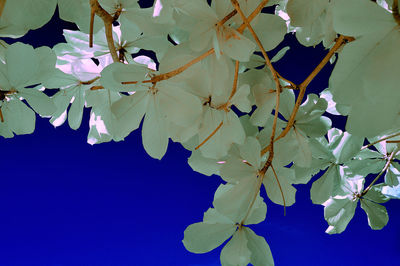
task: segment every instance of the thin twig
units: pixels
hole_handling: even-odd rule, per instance
[[[90,80],[86,81],[80,81],[80,84],[85,85],[89,85],[93,83],[99,79],[100,79],[100,76],[96,77]]]
[[[278,77],[284,81],[290,84],[290,86],[285,86],[284,88],[296,89],[298,86],[293,82],[287,79],[280,75],[281,74],[277,72]]]
[[[3,11],[6,3],[6,0],[0,0],[0,18],[1,16]]]
[[[400,136],[400,132],[398,133],[396,133],[383,138],[373,142],[369,144],[362,147],[361,150],[365,149],[378,143],[394,137],[399,136]]]
[[[235,65],[235,69],[233,85],[231,93],[227,102],[229,102],[235,94],[237,90],[238,77],[239,71],[239,61],[236,60]]]
[[[382,175],[386,172],[390,165],[394,157],[394,155],[398,150],[399,149],[395,149],[390,155],[385,166],[379,174],[371,183],[361,194],[361,196],[364,196],[371,188]]]
[[[230,13],[217,23],[217,25],[221,26],[225,23],[231,18],[238,13],[236,12],[238,11],[234,10],[230,12]]]
[[[94,25],[95,11],[93,7],[91,7],[90,24],[89,41],[89,47],[92,48],[93,46],[93,29]]]
[[[114,20],[112,16],[106,11],[104,10],[98,2],[98,0],[90,0],[90,5],[93,10],[94,10],[95,14],[101,18],[103,20],[105,28],[105,33],[107,41],[108,46],[113,60],[115,62],[119,62],[118,56],[116,50],[114,43],[112,32],[112,24]]]
[[[104,87],[102,86],[94,86],[89,89],[92,90],[92,91],[104,89]]]
[[[221,122],[215,130],[204,140],[194,149],[197,150],[207,142],[211,137],[215,135],[222,126],[223,125],[223,121],[221,121]]]
[[[272,170],[278,185],[280,190],[283,201],[284,209],[284,217],[286,214],[286,204],[284,194],[278,178],[275,170],[272,164],[271,163],[271,168]]]
[[[329,61],[330,59],[340,47],[348,42],[353,41],[354,38],[341,35],[336,41],[335,45],[331,49],[318,65],[302,83],[298,87],[300,91],[294,107],[286,127],[274,141],[274,142],[286,136],[286,135],[294,124],[295,118],[300,106],[305,93],[307,87],[310,83]],[[271,145],[269,145],[262,150],[262,155],[271,150]]]

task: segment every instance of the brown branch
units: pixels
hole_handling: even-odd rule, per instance
[[[335,45],[331,49],[314,70],[310,74],[298,87],[300,91],[294,107],[286,127],[281,133],[274,141],[274,142],[286,136],[286,135],[294,124],[295,118],[300,106],[305,93],[307,87],[310,83],[329,61],[330,59],[340,47],[348,42],[353,41],[354,38],[341,35],[336,41]],[[271,150],[271,145],[269,145],[262,150],[262,155]]]
[[[93,9],[96,15],[100,17],[103,20],[105,28],[105,33],[109,49],[114,62],[119,62],[118,56],[116,50],[114,43],[112,32],[112,24],[114,20],[112,16],[106,11],[100,5],[97,0],[90,0],[90,5],[92,10]]]
[[[277,90],[277,94],[275,112],[270,141],[269,148],[270,146],[270,152],[267,160],[263,167],[259,173],[259,180],[257,189],[255,195],[252,200],[250,204],[247,212],[242,222],[243,223],[249,214],[251,209],[254,204],[264,178],[267,171],[270,166],[272,167],[273,155],[274,157],[273,144],[275,135],[280,103],[280,93],[282,89],[281,85],[279,81],[279,74],[275,71],[269,58],[262,44],[257,35],[252,27],[248,18],[246,18],[240,7],[239,3],[235,0],[231,0],[232,5],[233,5],[241,17],[243,21],[244,28],[248,28],[260,49],[267,65],[273,75],[273,77]],[[274,174],[276,178],[283,197],[284,207],[284,214],[286,213],[285,209],[286,205],[282,190],[278,179],[275,170],[272,168]],[[263,4],[265,5],[268,1],[264,1],[259,5]],[[262,7],[257,10],[262,11]]]
[[[122,5],[123,4],[119,4],[116,6],[116,10],[114,14],[113,15],[113,21],[117,21],[123,10]]]
[[[99,79],[100,79],[100,76],[99,76],[97,77],[96,77],[88,81],[80,81],[79,83],[83,85],[89,85],[93,83]]]
[[[280,75],[281,74],[277,72],[278,77],[284,81],[290,84],[290,86],[286,86],[283,88],[295,89],[299,87],[293,82],[287,79]]]
[[[393,14],[392,12],[392,14],[395,20],[400,27],[400,16],[399,11],[398,0],[394,0],[393,2],[392,9]]]
[[[90,23],[89,41],[89,47],[92,48],[93,46],[93,28],[94,24],[95,12],[94,8],[91,8]]]
[[[234,10],[232,11],[226,16],[215,25],[219,25],[221,26],[225,23],[231,18],[238,13],[236,12],[238,11]]]
[[[215,135],[222,126],[223,125],[223,121],[221,121],[221,122],[215,130],[204,140],[194,149],[197,150],[207,142],[211,137]]]
[[[3,11],[6,3],[6,0],[0,0],[0,18],[1,16]]]
[[[235,69],[233,85],[231,93],[229,97],[228,102],[230,101],[235,94],[237,90],[238,77],[239,69],[239,61],[236,60],[235,65]]]
[[[0,122],[4,123],[4,119],[1,107],[0,108]]]
[[[281,193],[281,194],[283,200],[284,210],[284,217],[286,214],[286,204],[284,194],[278,178],[274,168],[272,164],[271,163],[271,168],[275,177],[276,180]]]
[[[102,86],[94,86],[89,89],[92,90],[92,91],[104,89],[104,87]]]
[[[279,111],[280,93],[282,89],[281,85],[279,81],[279,75],[275,70],[262,44],[257,35],[242,11],[239,4],[236,0],[231,0],[232,5],[233,5],[238,12],[242,19],[244,24],[249,30],[256,42],[259,47],[267,65],[271,72],[276,86],[277,91],[277,95],[275,112],[270,142],[269,147],[270,145],[270,151],[272,155],[273,153],[273,144],[275,136],[278,116]],[[272,162],[272,158],[271,156],[271,160]]]

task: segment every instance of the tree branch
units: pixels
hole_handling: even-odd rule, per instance
[[[6,0],[0,0],[0,19],[2,14],[2,13],[4,9],[6,2]]]
[[[330,59],[340,47],[348,42],[353,41],[354,38],[341,35],[336,41],[335,45],[331,49],[318,65],[302,83],[297,87],[300,91],[294,107],[293,109],[287,125],[281,133],[274,141],[274,142],[286,136],[286,135],[294,124],[295,118],[300,106],[305,93],[307,87],[310,83],[329,61]],[[262,155],[271,150],[271,145],[269,145],[262,150]]]
[[[4,119],[1,107],[0,108],[0,122],[3,123],[4,123]]]
[[[373,142],[369,144],[362,147],[361,150],[365,149],[378,143],[389,139],[397,136],[400,136],[400,132],[398,133],[396,133],[383,138]]]
[[[112,24],[114,20],[114,19],[108,12],[104,10],[98,2],[98,0],[90,0],[90,5],[92,10],[94,10],[94,13],[102,19],[104,23],[107,42],[110,52],[114,62],[119,62],[119,60],[114,43],[112,32]],[[93,34],[93,29],[91,29],[91,33]]]

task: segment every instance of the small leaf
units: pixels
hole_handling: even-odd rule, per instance
[[[372,230],[379,230],[383,228],[387,223],[389,219],[387,211],[385,207],[381,205],[368,200],[361,200],[361,207],[366,213],[368,217],[368,223]]]

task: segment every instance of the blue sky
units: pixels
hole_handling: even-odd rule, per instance
[[[198,255],[187,252],[181,242],[185,228],[192,223],[201,221],[203,213],[210,207],[214,192],[221,182],[221,178],[203,176],[191,170],[187,163],[189,153],[178,144],[170,143],[166,156],[160,161],[150,158],[142,147],[140,130],[133,132],[124,142],[103,144],[92,146],[86,143],[88,128],[88,113],[86,112],[81,128],[75,132],[65,125],[55,129],[46,119],[37,118],[35,134],[0,140],[2,173],[0,179],[0,265],[219,265],[220,248],[206,254]],[[287,214],[283,217],[283,208],[267,200],[268,210],[266,222],[252,227],[258,234],[264,236],[269,243],[277,265],[394,265],[400,258],[400,202],[392,200],[386,204],[390,216],[388,225],[382,231],[373,231],[368,227],[366,214],[358,207],[355,216],[344,233],[332,236],[324,233],[327,225],[323,217],[323,206],[312,205],[309,195],[310,185],[299,185],[295,205],[287,209]],[[285,55],[285,59],[275,65],[278,71],[296,83],[301,82],[313,69],[326,52],[319,45],[316,49],[297,46],[294,36],[289,36],[271,55],[288,44],[292,49]],[[27,44],[52,46],[62,40],[61,31],[69,25],[55,20],[41,29],[30,33],[22,39]],[[319,92],[327,87],[327,80],[332,67],[328,65],[310,85],[309,92]],[[334,117],[334,126],[343,127],[344,120]]]

